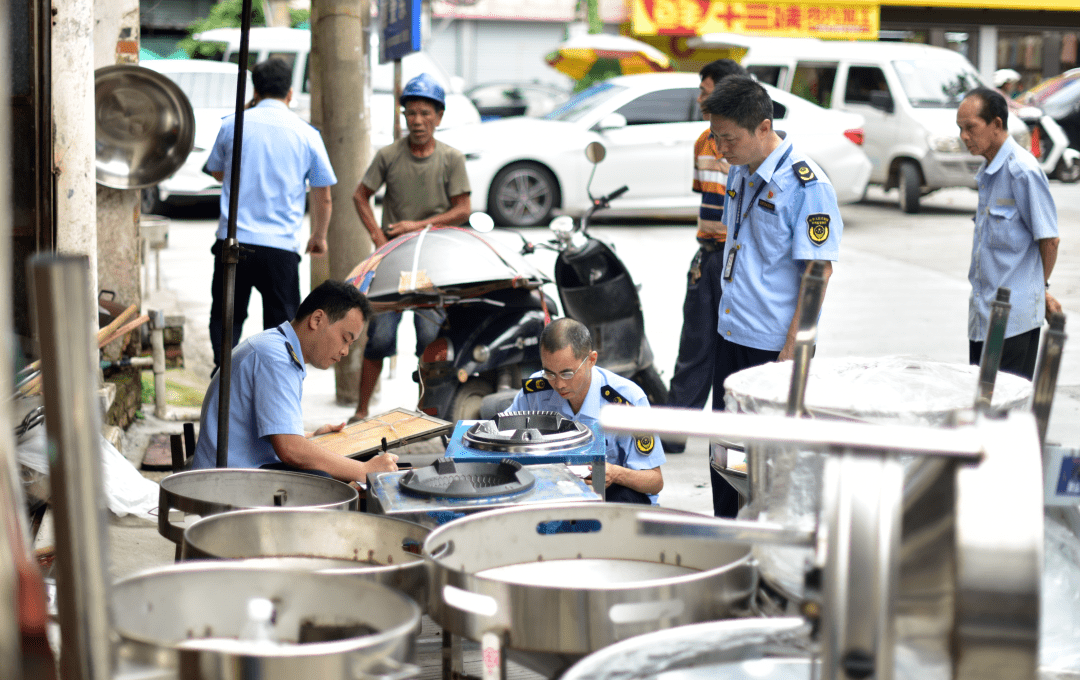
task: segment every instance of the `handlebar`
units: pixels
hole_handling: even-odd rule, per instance
[[[606,197],[602,199],[605,203],[606,202],[613,200],[628,191],[629,187],[624,185],[610,194]]]

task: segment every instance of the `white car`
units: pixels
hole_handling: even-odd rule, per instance
[[[660,73],[616,77],[585,90],[543,118],[512,118],[453,128],[436,134],[437,138],[465,153],[474,209],[488,211],[499,224],[514,226],[545,225],[554,211],[577,216],[589,207],[586,184],[592,168],[583,151],[589,142],[600,141],[607,149],[606,160],[597,166],[592,186],[594,195],[606,194],[626,184],[630,190],[613,203],[604,216],[694,218],[698,211],[701,196],[692,192],[693,144],[708,124],[702,120],[697,102],[699,76],[689,73]],[[774,128],[787,132],[795,144],[824,170],[834,185],[840,203],[856,202],[864,195],[872,164],[861,149],[863,117],[857,114],[826,110],[791,94],[766,86],[777,107]]]
[[[179,170],[155,186],[142,190],[142,213],[162,213],[168,206],[221,197],[222,184],[202,170],[220,129],[222,117],[235,112],[237,69],[235,64],[204,60],[164,59],[160,60],[142,60],[139,65],[162,74],[177,84],[190,101],[195,115],[194,148]],[[250,95],[252,89],[250,75],[247,79],[246,92]]]

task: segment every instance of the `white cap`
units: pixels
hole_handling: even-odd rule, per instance
[[[995,87],[999,88],[1010,82],[1019,82],[1022,76],[1016,71],[1010,68],[1006,68],[995,71],[993,78]]]

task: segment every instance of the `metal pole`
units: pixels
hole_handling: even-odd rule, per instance
[[[228,443],[231,376],[231,355],[233,344],[233,321],[235,313],[235,287],[236,265],[239,260],[239,244],[236,238],[236,226],[245,104],[246,74],[249,52],[249,37],[251,22],[252,0],[242,0],[242,22],[238,69],[235,123],[231,166],[229,212],[227,222],[227,238],[220,254],[224,268],[222,299],[222,351],[219,380],[219,399],[216,468],[228,467]]]
[[[1032,409],[1036,419],[1040,446],[1045,445],[1046,435],[1064,344],[1067,337],[1064,331],[1066,316],[1060,312],[1050,316],[1049,328],[1042,338],[1042,346],[1039,356],[1039,363],[1036,369],[1032,403]]]
[[[401,138],[400,112],[400,100],[402,92],[402,67],[400,59],[394,59],[394,94],[393,109],[394,113],[393,124],[393,138],[395,142]]]
[[[150,312],[151,322],[150,340],[151,340],[155,394],[155,417],[165,419],[167,415],[167,406],[165,376],[166,359],[164,345],[163,333],[165,325],[165,316],[163,310],[153,310]]]
[[[810,363],[816,341],[818,319],[823,299],[825,285],[824,272],[825,264],[820,261],[813,261],[802,276],[799,326],[795,336],[792,380],[790,386],[787,410],[787,417],[802,417],[804,413],[804,401]]]
[[[95,343],[91,330],[95,317],[85,293],[89,285],[89,260],[84,257],[38,256],[31,262],[31,276],[34,286],[36,320],[42,356],[43,389],[50,462],[51,493],[55,514],[58,609],[62,642],[61,677],[65,680],[108,680],[111,676],[113,650],[110,643],[111,617],[109,613],[106,522],[100,452],[100,404],[96,397],[97,379]]]
[[[1006,287],[999,287],[997,293],[997,297],[991,306],[988,333],[982,349],[979,376],[975,401],[975,409],[989,409],[992,401],[992,396],[1001,359],[1007,324],[1011,307],[1009,303],[1011,291]]]

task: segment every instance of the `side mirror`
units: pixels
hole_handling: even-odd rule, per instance
[[[600,120],[596,126],[596,130],[600,131],[625,128],[628,124],[627,119],[622,114],[616,113],[611,113]]]
[[[494,227],[494,222],[492,217],[486,213],[482,212],[473,212],[469,218],[469,226],[480,233],[487,233],[492,231]]]
[[[606,156],[606,149],[602,143],[595,141],[588,144],[585,150],[585,154],[590,163],[595,165],[603,161]]]
[[[869,103],[871,107],[888,113],[893,113],[895,109],[895,105],[892,97],[889,92],[881,90],[875,90],[870,92],[870,98]]]

